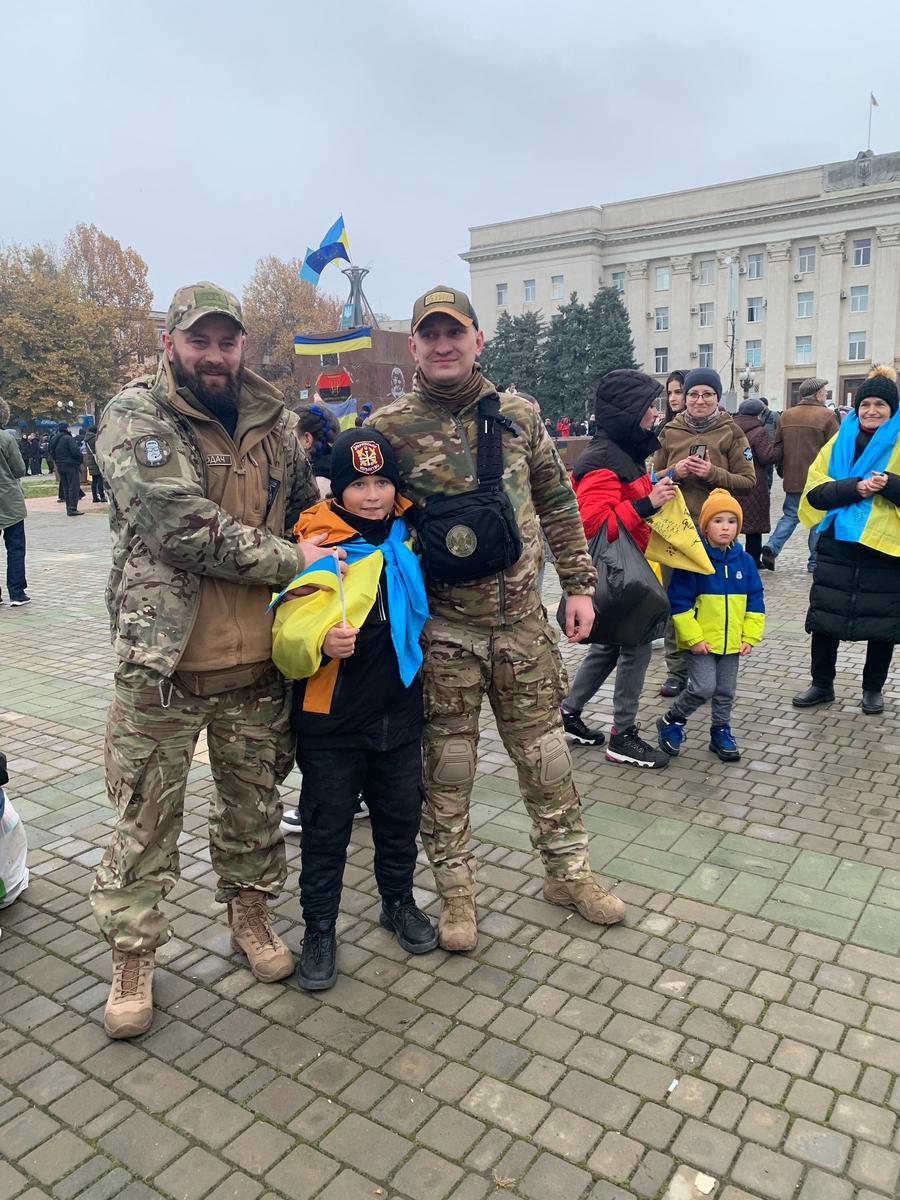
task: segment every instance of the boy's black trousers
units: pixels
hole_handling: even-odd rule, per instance
[[[301,736],[297,759],[303,775],[299,807],[302,825],[300,899],[305,922],[337,920],[345,861],[360,792],[369,808],[374,848],[374,871],[379,893],[386,902],[395,900],[412,892],[423,793],[422,788],[421,740],[419,736],[391,750],[367,750],[342,746],[338,748],[304,747]]]

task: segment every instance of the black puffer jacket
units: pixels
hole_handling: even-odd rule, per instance
[[[900,559],[858,543],[837,540],[832,526],[824,531],[818,541],[815,568],[806,623],[807,633],[819,632],[840,640],[857,641],[881,640],[900,644]],[[847,478],[826,483],[810,490],[808,498],[815,508],[830,509],[845,506],[859,499],[855,489],[859,478]],[[892,475],[881,496],[900,505],[900,476]]]

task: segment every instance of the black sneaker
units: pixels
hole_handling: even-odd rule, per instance
[[[606,740],[605,735],[602,731],[589,728],[582,719],[580,714],[568,713],[564,708],[559,708],[565,733],[574,741],[582,744],[599,746],[604,744]]]
[[[775,555],[770,546],[766,545],[761,548],[760,553],[760,566],[764,569],[775,572]]]
[[[674,676],[668,676],[660,688],[658,694],[660,697],[671,698],[677,696],[683,690],[686,685],[686,681]]]
[[[412,895],[393,901],[383,901],[380,922],[383,927],[393,932],[402,948],[411,954],[424,954],[438,947],[438,937],[437,932],[428,917],[416,907]]]
[[[289,835],[296,835],[302,833],[302,827],[299,809],[294,810],[285,810],[280,823],[280,828],[283,833]]]
[[[23,606],[31,603],[31,599],[27,594],[23,593],[15,598],[11,597],[9,602],[10,607]]]
[[[638,766],[643,768],[660,769],[669,766],[670,757],[667,753],[648,744],[639,735],[639,727],[635,725],[619,733],[614,728],[611,732],[609,743],[606,752],[606,759],[612,762]]]
[[[306,990],[324,990],[333,986],[337,978],[336,955],[336,940],[335,923],[319,921],[307,924],[299,961],[295,971],[295,977],[299,986]]]

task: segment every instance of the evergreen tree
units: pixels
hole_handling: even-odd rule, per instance
[[[512,318],[505,310],[499,318],[494,336],[485,343],[480,359],[484,375],[500,388],[506,388],[513,383],[519,391],[527,392],[537,397],[541,374],[542,342],[544,327],[540,312],[529,312]]]
[[[538,396],[543,414],[554,424],[559,417],[566,415],[580,420],[591,403],[592,390],[590,385],[593,375],[591,367],[591,331],[587,308],[577,300],[577,295],[573,292],[568,303],[561,305],[559,311],[552,317],[543,348],[543,366]]]
[[[627,368],[636,368],[629,318],[620,294],[615,288],[603,287],[597,291],[588,308],[588,317],[592,350],[591,362],[594,373],[594,383],[608,371]]]

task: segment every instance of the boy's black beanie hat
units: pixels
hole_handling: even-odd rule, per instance
[[[400,487],[400,476],[396,457],[388,440],[378,430],[363,428],[345,430],[336,439],[332,447],[330,472],[332,494],[340,504],[344,490],[353,480],[372,475],[380,475],[390,480],[399,493]]]

